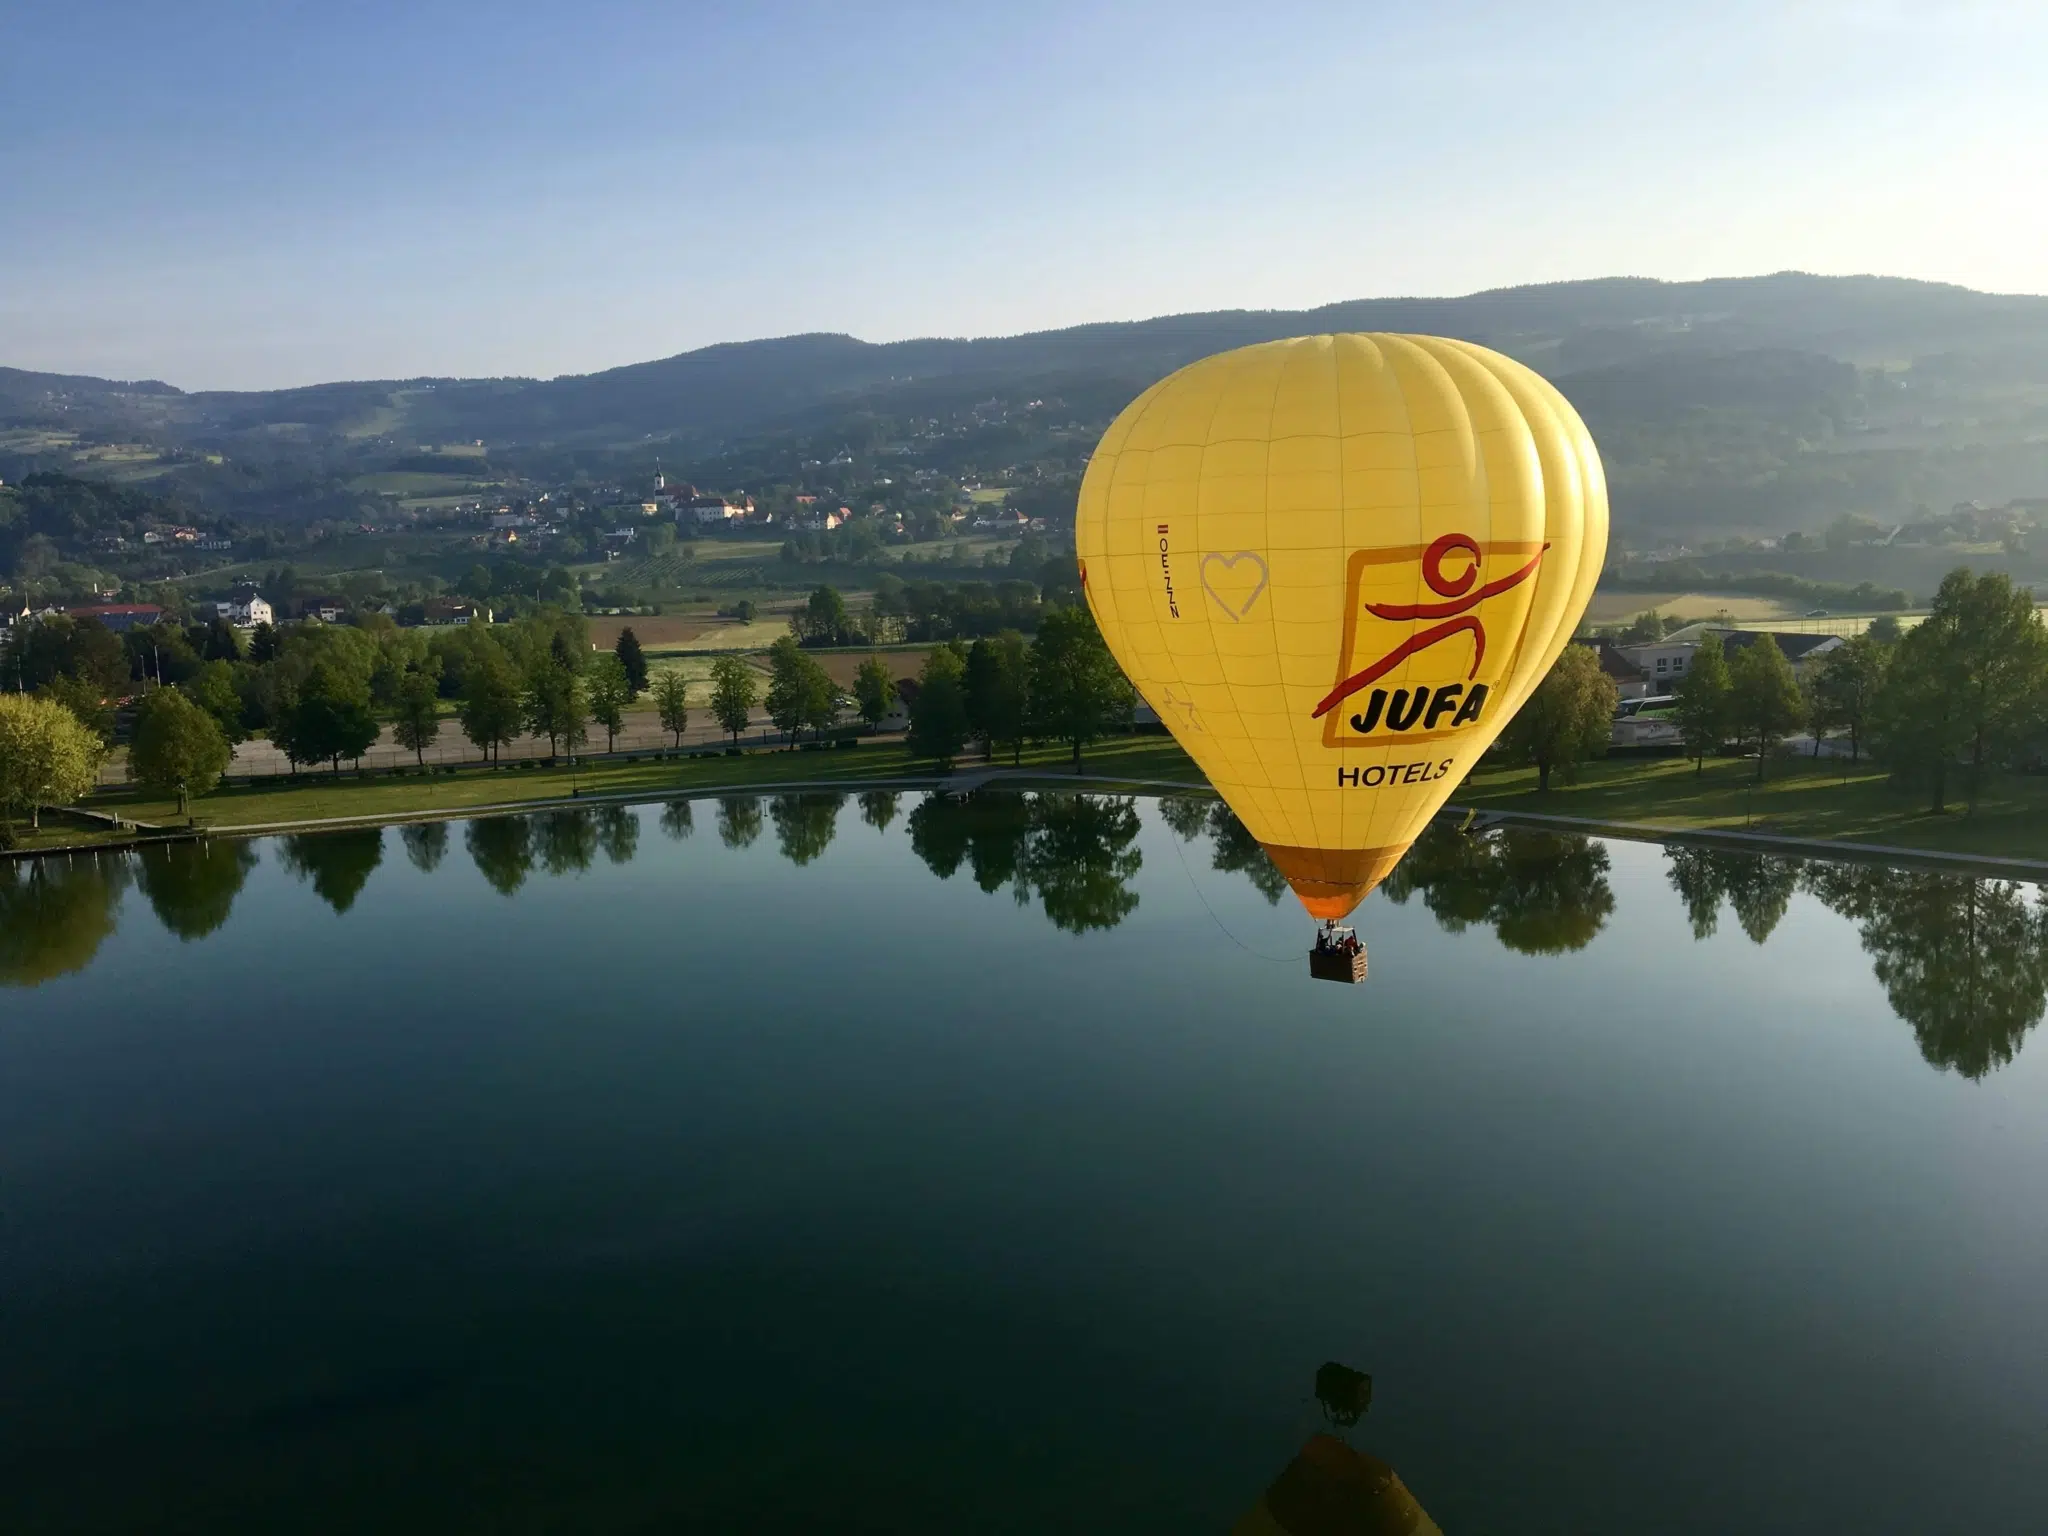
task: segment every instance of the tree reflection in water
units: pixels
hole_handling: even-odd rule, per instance
[[[259,860],[253,844],[242,839],[205,839],[196,841],[147,843],[138,852],[136,880],[164,928],[186,942],[203,938],[220,928],[230,915],[234,901]]]
[[[1684,902],[1695,940],[1709,938],[1717,931],[1721,899],[1727,899],[1743,932],[1756,944],[1762,945],[1785,917],[1805,866],[1804,861],[1776,855],[1673,846],[1665,849],[1668,879]]]
[[[725,847],[736,850],[748,847],[760,836],[763,823],[760,801],[753,796],[733,796],[720,799],[717,821],[720,839]]]
[[[1815,865],[1806,873],[1806,887],[1828,907],[1857,924],[1863,946],[1895,1012],[1912,1027],[1925,1060],[1975,1080],[2010,1062],[2048,1004],[2048,912],[2039,900],[2030,904],[2017,883],[1961,875],[1846,865]]]
[[[836,832],[836,819],[846,796],[835,792],[801,792],[777,795],[770,803],[770,814],[775,826],[780,851],[791,863],[801,867],[820,857],[830,844]]]
[[[1218,801],[1211,808],[1209,822],[1212,838],[1212,867],[1220,872],[1244,874],[1270,905],[1276,905],[1291,892],[1285,877],[1272,862],[1261,845],[1227,804]]]
[[[897,791],[877,790],[862,792],[858,798],[861,817],[864,822],[878,831],[885,831],[898,815],[899,795]]]
[[[1218,802],[1204,798],[1163,797],[1156,804],[1162,820],[1185,842],[1193,840],[1209,828],[1212,810]]]
[[[32,987],[87,967],[117,924],[120,900],[132,877],[126,858],[118,853],[83,853],[30,859],[0,859],[0,985]]]
[[[1158,802],[1161,817],[1182,841],[1192,841],[1206,831],[1212,838],[1212,868],[1220,872],[1244,874],[1270,905],[1276,905],[1290,891],[1285,879],[1253,836],[1227,804],[1219,800],[1166,797]]]
[[[1008,884],[1020,906],[1037,897],[1047,918],[1064,931],[1076,933],[1115,927],[1138,906],[1139,896],[1128,887],[1143,858],[1133,846],[1141,824],[1132,798],[1060,794],[1021,795],[999,791],[982,791],[962,797],[930,794],[910,813],[908,824],[913,850],[940,878],[950,878],[966,862],[978,887],[990,894]]]
[[[588,870],[595,860],[598,844],[597,819],[591,811],[581,808],[564,808],[547,812],[537,818],[537,837],[541,866],[550,875],[580,874]]]
[[[1425,906],[1447,932],[1460,932],[1471,926],[1490,925],[1504,946],[1526,955],[1559,954],[1583,949],[1602,930],[1616,903],[1607,878],[1610,862],[1606,849],[1581,835],[1508,827],[1468,833],[1441,821],[1429,826],[1380,888],[1396,905],[1419,893]]]
[[[445,822],[434,821],[409,824],[401,828],[401,839],[408,858],[414,867],[424,873],[431,873],[438,868],[445,857],[449,843],[448,828]]]
[[[599,845],[608,861],[614,865],[624,865],[632,860],[637,850],[640,826],[636,812],[624,805],[607,805],[597,811],[597,836]]]
[[[331,832],[292,834],[280,838],[279,855],[282,866],[301,879],[310,879],[315,893],[339,915],[349,911],[383,857],[383,834],[381,828],[363,828]]]
[[[1855,924],[1879,982],[1930,1064],[1976,1080],[2011,1062],[2048,1007],[2048,903],[2011,881],[1676,846],[1665,850],[1667,877],[1700,940],[1716,934],[1724,900],[1752,943],[1770,939],[1800,888]],[[1050,922],[1071,933],[1113,928],[1138,907],[1139,815],[1131,797],[987,790],[960,797],[933,793],[916,802],[906,821],[912,850],[941,879],[965,869],[984,893],[1009,888],[1020,906],[1037,899]],[[87,853],[0,862],[0,983],[29,986],[84,968],[115,929],[122,894],[134,878],[167,931],[190,941],[221,929],[259,856],[250,842],[148,843],[135,856]],[[1381,888],[1398,905],[1416,896],[1448,932],[1489,925],[1508,948],[1532,955],[1583,949],[1615,910],[1606,849],[1583,836],[1506,827],[1468,835],[1443,822],[1429,827]],[[635,856],[640,823],[631,809],[568,807],[535,815],[479,818],[464,827],[465,848],[487,884],[510,897],[539,863],[553,874],[587,871],[600,849],[616,865]],[[280,837],[278,860],[340,914],[351,909],[383,857],[383,832],[374,828]],[[1209,834],[1215,870],[1243,873],[1276,904],[1287,886],[1243,825],[1221,802],[1182,797],[1160,801],[1160,817],[1184,842]],[[813,862],[831,843],[844,794],[791,792],[769,802],[781,853],[799,866]],[[763,802],[751,795],[721,799],[717,827],[726,847],[747,848],[764,830]],[[446,857],[447,825],[427,822],[400,831],[408,859],[431,873]],[[885,829],[897,815],[897,792],[862,793],[862,819]],[[660,825],[671,838],[688,837],[694,824],[690,801],[665,804]]]
[[[465,845],[478,871],[489,885],[501,895],[512,896],[525,882],[534,866],[533,829],[529,818],[522,816],[500,816],[469,822],[465,835]]]
[[[1010,883],[1019,905],[1028,904],[1031,894],[1028,883],[1016,884],[1031,825],[1031,802],[1027,796],[999,791],[986,791],[960,797],[938,794],[927,796],[910,814],[906,823],[913,851],[940,878],[949,878],[968,863],[975,884],[990,894]]]

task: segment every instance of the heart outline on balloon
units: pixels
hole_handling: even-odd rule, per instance
[[[1200,563],[1200,578],[1205,591],[1234,622],[1241,622],[1269,585],[1270,573],[1264,558],[1255,551],[1242,550],[1231,553],[1212,551],[1204,554]],[[1258,570],[1258,582],[1240,604],[1234,607],[1213,585],[1210,578],[1210,566],[1213,561],[1226,570],[1234,570],[1239,562],[1250,560]]]

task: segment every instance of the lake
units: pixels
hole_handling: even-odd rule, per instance
[[[1228,1531],[1317,1427],[1316,1367],[1334,1359],[1373,1376],[1372,1408],[1346,1437],[1392,1464],[1445,1532],[2034,1532],[2048,1506],[2048,1045],[2031,1036],[2048,998],[2048,923],[2035,890],[2008,882],[1514,832],[1435,831],[1357,915],[1371,974],[1355,988],[1307,976],[1308,923],[1234,820],[1199,801],[982,793],[965,801],[881,793],[681,802],[0,865],[0,1528],[14,1532]]]

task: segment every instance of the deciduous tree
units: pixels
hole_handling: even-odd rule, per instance
[[[1676,714],[1686,754],[1696,761],[1696,774],[1703,770],[1704,757],[1718,751],[1730,733],[1731,679],[1719,637],[1710,633],[1703,638],[1691,658],[1688,673],[1678,688]]]
[[[1969,797],[1974,811],[1985,767],[1994,755],[2015,743],[2041,719],[2044,692],[2048,692],[2048,637],[2035,616],[2032,598],[2001,573],[1976,576],[1960,568],[1944,579],[1926,619],[1904,635],[1886,672],[1874,709],[1873,726],[1885,757],[1897,771],[1924,778],[1931,785],[1933,810],[1943,809],[1948,769],[1954,757],[1967,755],[1970,766]]]
[[[236,666],[225,661],[215,660],[206,663],[181,686],[186,695],[212,718],[230,747],[247,739],[247,731],[243,723],[244,703],[237,683]]]
[[[871,728],[878,726],[887,715],[896,694],[896,688],[886,663],[878,656],[871,656],[861,663],[855,676],[854,695],[862,718]]]
[[[950,766],[966,740],[968,725],[964,686],[965,663],[960,651],[952,646],[941,646],[928,654],[920,673],[918,690],[911,703],[909,729],[906,744],[912,756],[934,759],[942,769]]]
[[[377,738],[380,729],[370,706],[367,683],[324,659],[314,663],[281,720],[272,732],[273,740],[295,765],[328,761],[336,774],[342,757],[359,758]]]
[[[522,721],[519,683],[510,663],[495,644],[469,660],[463,675],[462,698],[457,714],[465,737],[491,761],[501,756],[501,748],[516,738]]]
[[[41,806],[73,804],[93,789],[105,748],[101,741],[62,705],[45,697],[0,694],[0,817],[26,812],[33,826],[38,826]]]
[[[1601,669],[1597,652],[1589,646],[1569,644],[1503,733],[1503,745],[1511,760],[1537,767],[1540,791],[1548,791],[1553,771],[1567,784],[1575,782],[1580,762],[1605,753],[1619,696],[1614,683]]]
[[[982,743],[985,755],[992,756],[998,748],[1011,748],[1014,760],[1021,761],[1021,747],[1029,728],[1029,652],[1023,637],[1015,631],[1005,631],[994,638],[977,639],[969,649],[964,682],[969,734]]]
[[[688,681],[678,669],[664,672],[654,683],[653,695],[661,728],[672,732],[675,746],[680,747],[681,736],[688,723]]]
[[[211,793],[231,760],[232,751],[211,715],[176,689],[162,689],[147,695],[139,709],[129,756],[130,773],[146,787],[177,794],[179,815],[189,815],[190,796]]]
[[[438,685],[430,674],[416,670],[405,672],[399,683],[394,707],[393,736],[398,745],[415,751],[419,765],[424,765],[424,749],[435,741],[440,727],[438,709]]]
[[[834,690],[829,676],[814,659],[802,653],[794,636],[782,636],[770,649],[770,682],[765,706],[777,727],[790,735],[793,749],[798,731],[805,726],[829,725],[835,712],[831,706]]]
[[[1130,722],[1136,695],[1110,654],[1091,616],[1081,608],[1061,608],[1044,615],[1030,653],[1030,705],[1036,732],[1071,744],[1075,771],[1081,772],[1083,746]]]
[[[736,745],[740,734],[749,726],[753,708],[759,697],[757,679],[743,658],[733,653],[725,653],[714,661],[712,672],[711,712],[722,728],[728,730]]]
[[[607,731],[607,753],[614,749],[617,733],[623,726],[625,713],[635,694],[625,665],[617,654],[608,654],[599,657],[592,665],[588,679],[589,712],[591,717]]]
[[[1739,738],[1756,743],[1758,754],[1756,778],[1763,779],[1766,761],[1774,745],[1799,727],[1805,716],[1805,702],[1790,665],[1771,634],[1760,634],[1738,652],[1730,665],[1730,715]]]
[[[60,673],[38,690],[39,694],[64,706],[105,745],[111,747],[116,737],[116,714],[102,694],[97,684]]]
[[[587,740],[588,705],[581,677],[575,672],[552,662],[535,666],[529,673],[521,698],[522,722],[535,738],[544,736],[549,740],[551,757],[565,750],[572,753]]]

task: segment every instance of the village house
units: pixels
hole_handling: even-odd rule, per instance
[[[235,625],[248,627],[275,623],[274,606],[255,592],[238,592],[231,599],[215,603],[217,615]]]
[[[1648,697],[1651,691],[1650,679],[1639,666],[1614,643],[1606,639],[1576,640],[1594,650],[1603,674],[1615,684],[1618,698],[1625,701]]]
[[[1644,675],[1651,695],[1669,694],[1683,680],[1702,641],[1710,634],[1718,637],[1725,655],[1732,656],[1769,632],[1799,677],[1844,643],[1839,635],[1751,630],[1699,623],[1675,630],[1658,641],[1620,645],[1615,648]]]
[[[492,622],[492,609],[463,599],[438,597],[429,599],[422,605],[421,624],[427,627],[459,627],[475,623],[488,624]]]

